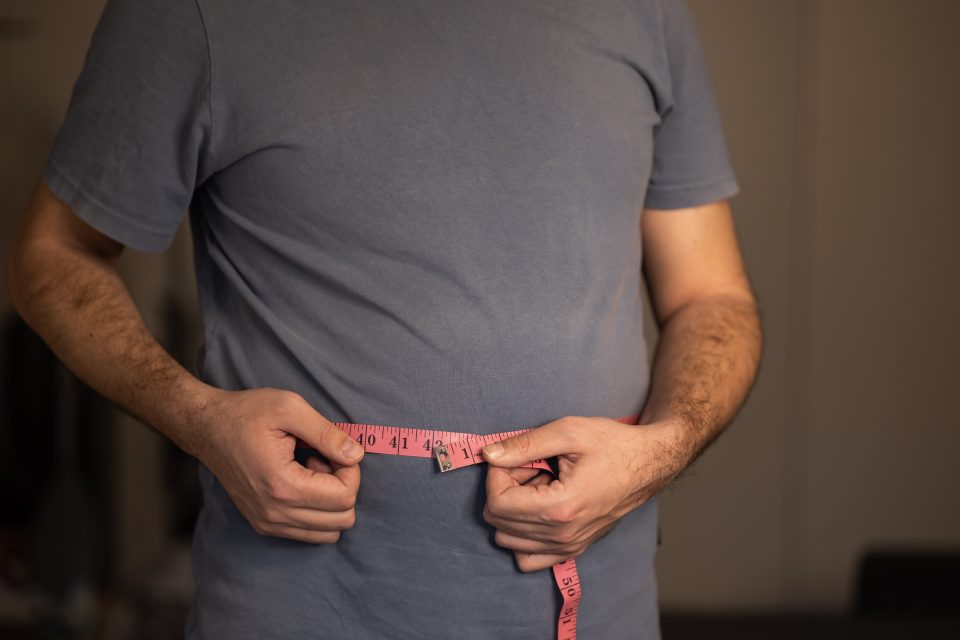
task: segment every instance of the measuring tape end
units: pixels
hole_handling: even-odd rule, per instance
[[[439,472],[444,473],[452,470],[453,466],[449,456],[445,445],[443,444],[433,447],[434,456],[438,464]]]

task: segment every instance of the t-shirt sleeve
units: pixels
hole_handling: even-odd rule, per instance
[[[74,84],[68,107],[43,171],[42,180],[83,220],[120,243],[146,252],[166,249],[190,205],[194,190],[204,176],[208,143],[212,125],[209,99],[210,61],[204,26],[195,0],[108,0],[94,31],[80,74]]]
[[[694,21],[684,0],[662,0],[661,24],[668,68],[669,88],[665,101],[658,108],[661,121],[654,130],[653,164],[645,202],[647,208],[670,209],[689,207],[730,197],[738,193],[738,186],[729,158],[719,116],[712,92],[703,53]]]

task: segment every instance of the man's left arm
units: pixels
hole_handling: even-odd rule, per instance
[[[485,520],[496,528],[496,544],[514,551],[521,571],[535,571],[580,554],[612,528],[617,521],[668,485],[722,432],[742,405],[756,376],[761,350],[761,332],[756,304],[740,255],[728,202],[723,201],[685,209],[644,211],[641,217],[645,275],[660,333],[647,401],[638,425],[626,425],[607,417],[567,416],[484,449],[488,468]],[[526,461],[557,456],[559,475],[554,479],[522,466]]]

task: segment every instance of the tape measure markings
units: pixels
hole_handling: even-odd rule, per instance
[[[435,459],[442,473],[485,462],[482,453],[483,447],[531,430],[522,429],[490,434],[472,434],[442,430],[337,421],[332,423],[364,448],[365,453],[371,453]],[[563,601],[558,619],[557,640],[576,640],[578,610],[582,595],[582,588],[574,557],[553,565],[552,572]],[[537,468],[554,473],[546,460],[541,459],[526,463],[524,467]],[[638,415],[621,417],[615,419],[626,424],[636,424]],[[297,437],[297,448],[313,448]]]
[[[442,450],[435,450],[438,465],[441,472],[452,471],[473,464],[484,462],[482,448],[487,445],[529,431],[529,429],[522,429],[513,431],[482,435],[468,435],[444,446]],[[552,471],[545,460],[538,459],[521,466],[532,468],[537,468]]]
[[[577,618],[582,592],[579,576],[576,568],[575,559],[571,559],[554,564],[552,568],[555,581],[561,592],[563,600],[558,622],[558,640],[575,640],[576,636]]]

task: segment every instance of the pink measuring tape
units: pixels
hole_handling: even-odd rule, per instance
[[[333,424],[348,434],[361,445],[366,453],[384,454],[435,459],[441,473],[484,462],[482,447],[530,430],[524,429],[482,435],[440,430],[378,425],[362,423],[334,422]],[[555,582],[562,595],[563,601],[558,619],[557,640],[576,640],[577,616],[582,593],[582,589],[574,557],[554,565],[552,569]],[[546,460],[536,460],[523,466],[545,470],[552,474],[553,470]],[[615,419],[627,424],[636,424],[640,416],[634,415]],[[298,440],[298,447],[309,447],[304,442]]]

